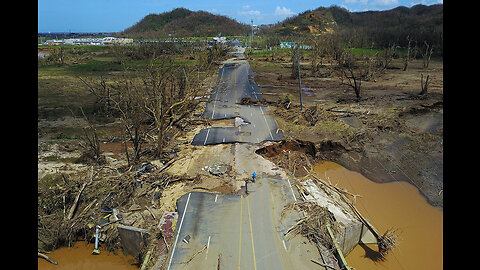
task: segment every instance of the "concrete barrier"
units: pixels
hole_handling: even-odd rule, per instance
[[[117,227],[119,233],[120,239],[121,244],[123,248],[123,252],[128,255],[135,257],[138,261],[140,258],[140,251],[144,246],[148,246],[150,234],[148,230],[143,229],[119,224]]]
[[[328,194],[317,186],[311,179],[307,179],[306,181],[301,183],[304,189],[308,191],[309,194],[304,196],[307,201],[313,201],[319,205],[328,209],[335,217],[336,221],[340,224],[341,230],[336,237],[337,243],[342,253],[346,256],[352,251],[359,242],[366,244],[377,243],[375,238],[373,235],[362,222],[360,222],[356,216],[342,200],[335,193],[331,192]]]

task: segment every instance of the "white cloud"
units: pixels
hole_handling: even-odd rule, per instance
[[[239,16],[240,15],[257,16],[261,15],[261,12],[258,10],[250,10],[251,7],[248,5],[243,5],[241,11],[238,11]]]
[[[256,10],[250,10],[248,11],[241,11],[237,12],[241,15],[245,15],[258,16],[262,13],[260,11]]]
[[[410,2],[410,6],[413,6],[419,4],[428,5],[439,4],[443,4],[443,0],[415,0],[417,1],[412,1]]]
[[[275,10],[274,15],[279,16],[288,16],[296,14],[292,10],[285,7],[281,7],[277,6]]]
[[[347,4],[364,4],[364,5],[368,3],[368,0],[345,0],[344,3]]]
[[[371,3],[371,5],[378,6],[393,6],[398,5],[398,0],[373,0]]]

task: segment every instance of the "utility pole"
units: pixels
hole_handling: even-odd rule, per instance
[[[296,55],[297,59],[298,78],[299,86],[300,97],[301,111],[303,111],[303,102],[302,97],[301,80],[300,72],[299,57],[298,53],[299,47],[299,45],[297,45]]]
[[[253,43],[253,19],[251,19],[251,42],[250,47],[252,47]]]

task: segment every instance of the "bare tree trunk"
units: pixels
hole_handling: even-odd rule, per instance
[[[424,95],[428,94],[429,77],[429,75],[427,75],[425,82],[424,84],[423,76],[423,72],[421,75],[421,92],[419,94],[420,96],[424,96]]]
[[[396,46],[394,43],[393,45],[384,49],[384,52],[381,60],[382,70],[386,70],[393,59],[393,57],[396,51]]]
[[[129,158],[128,148],[127,141],[125,137],[125,133],[123,131],[122,134],[122,139],[124,143],[126,157],[127,159],[127,163],[129,167],[131,166],[130,157]]]
[[[159,121],[159,123],[157,123],[158,128],[157,145],[157,154],[160,158],[163,152],[164,130],[164,121],[165,123],[164,117],[165,116],[161,115]]]
[[[426,46],[425,53],[423,55],[423,66],[425,69],[428,68],[432,53],[433,53],[433,47],[429,45],[425,40],[424,43]]]
[[[355,67],[355,61],[354,57],[351,52],[345,52],[342,56],[339,62],[341,84],[349,86],[354,90],[356,97],[358,103],[361,99],[361,87],[362,79],[364,79],[368,69],[366,67],[363,71],[357,72],[354,71]],[[348,80],[345,83],[345,77]]]
[[[87,141],[86,145],[80,144],[85,149],[86,153],[94,155],[91,157],[99,164],[101,164],[104,160],[101,155],[100,143],[97,134],[96,130],[93,126],[89,121],[84,112],[82,107],[80,107],[81,112],[84,118],[84,119],[88,125],[88,127],[83,126],[82,129],[84,133],[85,137]],[[86,130],[90,129],[93,134],[90,136],[90,132]],[[73,117],[75,115],[74,114],[72,110],[70,110],[72,114]]]
[[[407,70],[410,59],[411,42],[411,41],[410,37],[407,37],[408,43],[407,50],[407,54],[404,59],[404,66],[403,71],[406,71]]]

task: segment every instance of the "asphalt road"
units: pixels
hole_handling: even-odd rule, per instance
[[[273,117],[267,113],[268,108],[262,106],[246,105],[240,105],[241,99],[247,97],[257,100],[262,99],[262,95],[258,86],[253,80],[252,71],[247,61],[243,60],[231,61],[218,71],[221,82],[213,92],[203,114],[204,117],[214,120],[238,118],[242,124],[237,125],[234,127],[214,127],[203,130],[196,135],[191,143],[194,145],[206,145],[223,143],[240,142],[258,143],[264,141],[278,141],[284,139],[283,132],[278,127]]]
[[[266,178],[260,178],[254,183],[248,185],[249,195],[233,195],[192,192],[181,197],[177,202],[179,217],[174,245],[171,254],[166,263],[166,269],[217,269],[220,260],[221,269],[299,269],[297,260],[291,250],[289,242],[285,239],[284,234],[288,228],[294,224],[296,219],[300,217],[298,213],[291,211],[282,212],[286,204],[295,201],[298,196],[288,182],[280,179]],[[312,265],[313,269],[319,268]]]
[[[299,197],[298,192],[292,185],[289,179],[262,173],[254,183],[248,183],[248,195],[243,187],[240,195],[215,194],[203,192],[191,192],[182,196],[177,202],[178,219],[174,238],[165,262],[165,269],[247,269],[251,270],[264,269],[280,270],[285,269],[323,269],[309,260],[319,257],[318,249],[301,236],[286,239],[284,235],[300,216],[298,212],[284,208],[289,203],[295,202]],[[202,130],[194,138],[192,144],[205,145],[237,142],[234,153],[235,169],[238,176],[248,174],[258,169],[258,162],[252,162],[254,147],[236,147],[243,143],[256,144],[266,140],[275,141],[284,139],[273,117],[268,115],[265,107],[238,104],[242,97],[262,98],[258,87],[252,79],[250,66],[247,61],[241,60],[225,65],[218,74],[223,81],[213,93],[203,116],[214,120],[235,118],[235,127],[214,127]]]

